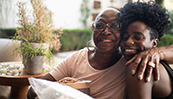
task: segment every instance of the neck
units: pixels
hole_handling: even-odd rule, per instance
[[[105,53],[99,52],[95,50],[94,52],[89,55],[89,61],[91,65],[93,68],[101,70],[104,69],[108,68],[112,66],[119,61],[119,60],[122,56],[122,55],[119,49],[118,48],[115,52],[111,53]]]

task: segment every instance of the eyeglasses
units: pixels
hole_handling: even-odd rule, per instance
[[[94,24],[95,30],[100,31],[104,30],[106,27],[107,26],[110,30],[115,31],[120,30],[121,26],[120,27],[120,23],[114,21],[106,24],[103,22],[97,22]]]

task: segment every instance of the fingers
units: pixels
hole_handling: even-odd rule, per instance
[[[153,62],[153,58],[151,58],[151,59],[148,63],[147,71],[146,78],[146,82],[150,82],[153,70],[154,67],[155,69],[155,63]]]
[[[139,65],[141,61],[141,59],[136,59],[134,66],[133,65],[131,72],[133,76],[137,71]]]
[[[154,70],[154,73],[155,77],[154,77],[157,82],[160,78],[159,67],[159,58],[158,60],[157,58],[156,63]]]
[[[124,65],[128,66],[128,65],[133,62],[135,63],[133,67],[132,68],[132,72],[131,70],[132,75],[136,74],[137,71],[138,73],[137,75],[139,80],[142,80],[144,76],[145,73],[145,77],[147,78],[145,78],[147,82],[149,82],[152,76],[152,72],[154,71],[154,78],[155,80],[159,80],[160,79],[159,68],[160,55],[154,48],[152,49],[151,49],[141,52],[136,55]]]
[[[147,68],[146,81],[146,82],[150,82],[153,70],[153,67],[149,66]]]
[[[154,64],[151,60],[149,63],[148,61],[148,66],[153,67],[151,68],[155,68],[155,62]]]
[[[127,66],[134,61],[135,61],[136,57],[138,56],[136,55],[128,61],[125,65]]]
[[[155,69],[155,63],[153,62],[154,60],[152,57],[149,62],[147,62],[149,63],[145,65],[149,66],[147,68],[146,81],[146,82],[150,82],[153,70],[154,67]]]
[[[147,58],[143,60],[142,61],[139,67],[138,72],[139,72],[138,75],[138,79],[141,80],[143,79],[144,75],[144,73],[146,73],[145,75],[146,79],[145,77],[146,82],[150,82],[152,75],[154,69],[154,78],[157,82],[160,78],[159,67],[159,59],[157,59],[157,61],[152,58],[151,57],[151,61],[149,58]],[[147,61],[150,60],[149,62]],[[147,70],[146,68],[147,66]]]
[[[148,61],[148,57],[144,58],[146,59],[143,59],[139,67],[138,78],[140,80],[142,80],[147,66]]]
[[[135,75],[135,74],[137,71],[137,69],[141,61],[141,57],[138,58],[136,54],[133,58],[128,61],[125,65],[127,66],[135,60],[135,63],[133,67],[132,66],[131,74],[134,75]]]

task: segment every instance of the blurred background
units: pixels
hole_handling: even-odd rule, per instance
[[[91,27],[92,23],[99,12],[105,8],[109,7],[113,7],[119,9],[124,6],[127,2],[133,2],[138,0],[43,0],[45,5],[45,9],[48,11],[52,11],[53,13],[54,28],[57,29],[62,28],[63,32],[60,38],[59,38],[61,43],[61,47],[59,51],[52,50],[53,54],[54,53],[69,51],[73,51],[78,50],[87,46],[87,42],[92,38],[92,32]],[[0,39],[3,38],[9,38],[9,37],[14,35],[16,31],[16,28],[19,27],[17,23],[18,19],[17,15],[16,14],[18,10],[17,5],[16,5],[18,1],[23,1],[27,3],[28,10],[31,6],[31,5],[28,0],[0,0]],[[164,35],[164,36],[158,46],[162,46],[169,45],[173,43],[173,25],[171,22],[170,28],[168,32],[168,34]],[[173,19],[173,0],[156,0],[154,1],[169,10],[170,14],[170,19],[172,23]],[[56,30],[55,33],[57,33]],[[143,0],[146,1],[148,0]]]

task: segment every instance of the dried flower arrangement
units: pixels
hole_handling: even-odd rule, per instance
[[[56,29],[57,33],[52,33],[56,30],[53,27],[52,13],[51,11],[47,11],[44,4],[42,0],[30,0],[30,2],[32,6],[32,12],[27,10],[26,2],[18,2],[17,5],[19,9],[17,15],[19,18],[18,22],[20,26],[16,29],[16,33],[13,37],[12,39],[15,40],[20,40],[22,41],[22,45],[14,50],[12,54],[15,55],[17,53],[21,55],[22,55],[24,51],[25,55],[25,59],[22,59],[26,61],[28,57],[33,57],[39,55],[41,55],[46,56],[49,63],[53,60],[53,55],[50,50],[53,48],[58,51],[60,49],[61,45],[59,38],[60,37],[62,33],[62,29]],[[43,47],[38,48],[34,48],[30,43],[41,43],[41,44],[45,43],[49,43],[49,49],[47,50],[43,49]]]

